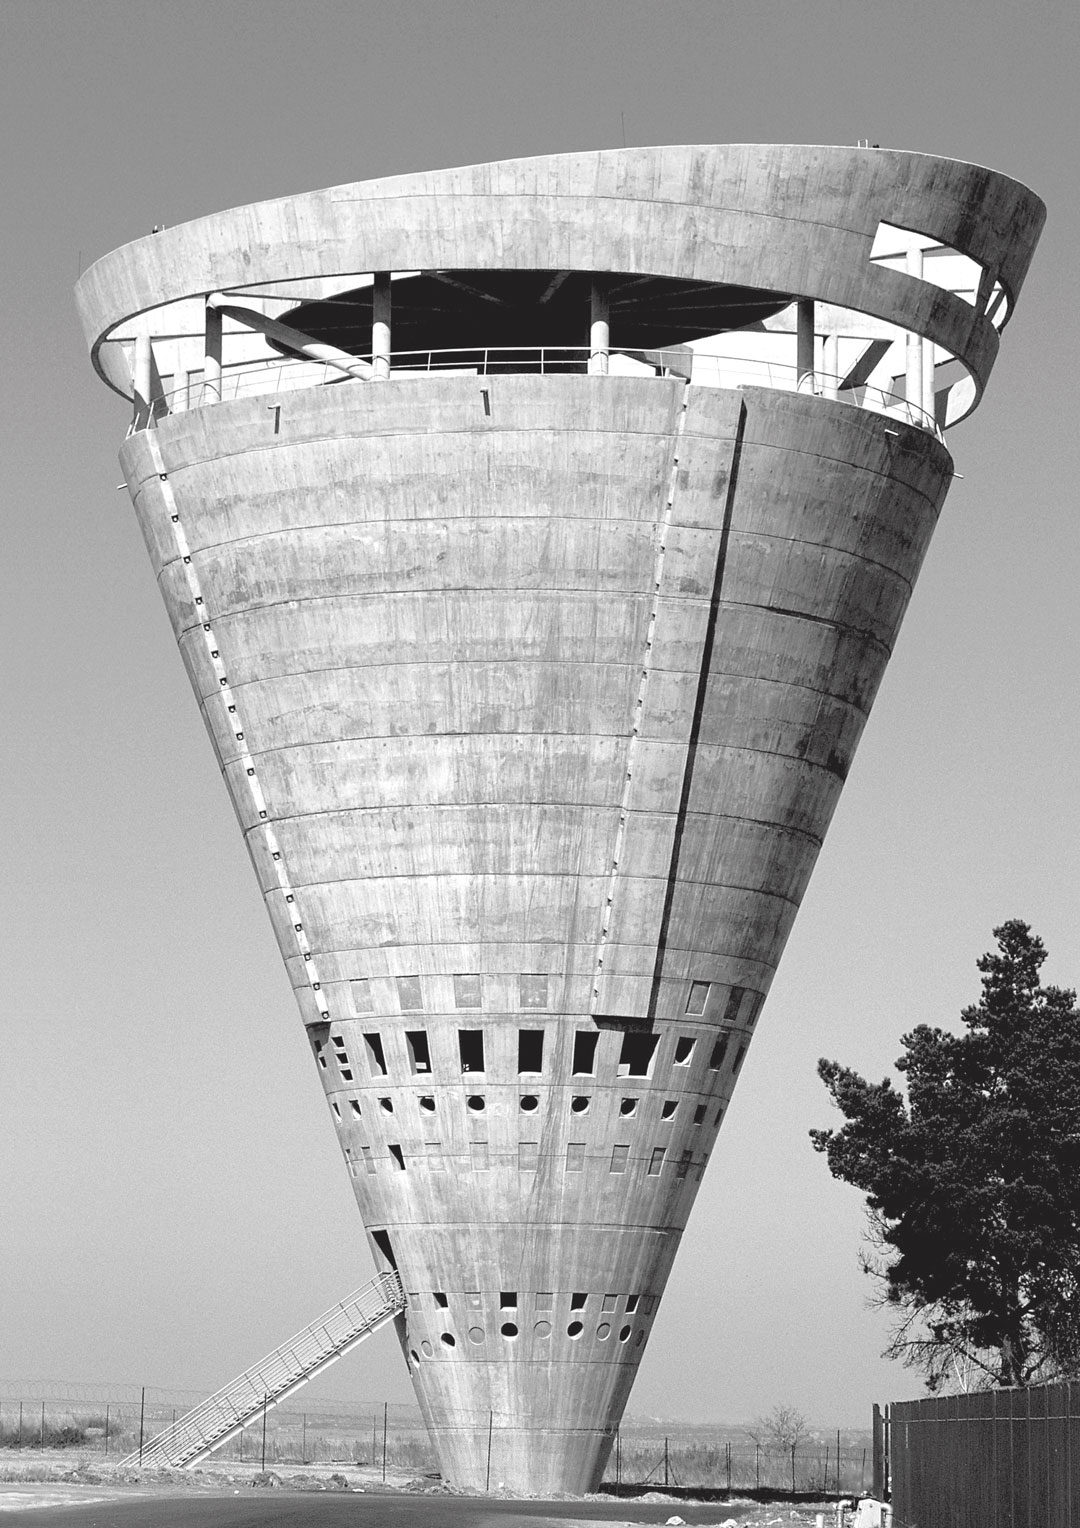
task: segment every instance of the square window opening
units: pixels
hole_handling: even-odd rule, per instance
[[[547,1009],[549,1000],[548,994],[549,980],[547,974],[522,974],[519,978],[519,1003],[521,1008],[534,1009]]]
[[[549,1310],[553,1309],[553,1292],[547,1291],[543,1292],[537,1292],[535,1299],[536,1310]]]
[[[581,1310],[586,1307],[588,1296],[586,1292],[576,1292],[571,1294],[570,1307],[571,1311]]]
[[[649,1077],[659,1038],[657,1034],[629,1030],[624,1033],[618,1069],[618,1077]]]
[[[616,1310],[619,1297],[617,1294],[608,1293],[603,1296],[601,1308],[602,1313],[610,1313]]]
[[[516,1309],[518,1302],[517,1291],[502,1291],[500,1295],[500,1309]]]
[[[455,1006],[460,1009],[480,1009],[482,1001],[481,976],[477,973],[456,974],[453,979]]]
[[[432,1293],[435,1306],[443,1309],[448,1308],[448,1297],[444,1292],[436,1291]]]

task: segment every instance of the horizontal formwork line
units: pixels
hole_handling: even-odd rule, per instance
[[[477,423],[433,429],[422,420],[398,429],[344,430],[320,434],[309,433],[296,437],[273,436],[213,455],[194,458],[172,467],[165,465],[169,476],[260,452],[274,452],[306,445],[319,446],[329,442],[384,441],[418,438],[428,440],[470,438],[505,442],[511,435],[533,441],[542,436],[558,440],[565,437],[632,438],[669,443],[675,434],[675,420],[663,428],[636,428],[624,422],[610,425],[514,425],[506,429]],[[328,396],[324,385],[316,384],[281,394],[274,392],[259,393],[211,406],[215,409],[227,409],[251,403],[261,403],[268,397]],[[452,379],[479,389],[501,380],[495,376],[480,375]],[[206,409],[181,411],[158,423],[156,434],[167,421],[205,413]],[[151,472],[135,483],[136,495],[159,476]],[[420,377],[392,377],[393,382],[417,381],[430,390],[428,374]],[[645,377],[621,379],[642,382],[652,387],[663,378]],[[733,437],[704,435],[699,438],[722,442]],[[709,388],[708,392],[719,392],[723,389]],[[141,432],[129,438],[138,439]]]
[[[290,883],[294,892],[309,891],[323,887],[362,885],[374,882],[440,881],[444,883],[458,881],[501,881],[509,877],[519,880],[538,881],[571,881],[575,882],[604,881],[608,878],[604,871],[591,876],[580,872],[540,871],[527,873],[507,869],[503,871],[417,872],[363,876],[345,876],[331,880],[301,881],[294,880]],[[783,894],[734,883],[686,880],[680,877],[678,883],[679,888],[704,886],[723,892],[734,891],[785,903],[798,909],[800,902]],[[666,884],[668,877],[664,875],[634,875],[631,879]],[[275,887],[263,895],[271,895],[282,888]],[[258,824],[248,831],[255,831],[263,825]],[[298,957],[288,956],[288,962]]]

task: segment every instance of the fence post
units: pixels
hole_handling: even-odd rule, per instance
[[[793,1442],[791,1446],[791,1486],[792,1494],[794,1497],[796,1490],[796,1444]]]
[[[663,1459],[664,1467],[664,1486],[667,1487],[669,1483],[669,1439],[665,1435],[664,1446],[664,1455]]]
[[[109,1405],[107,1402],[105,1417],[104,1446],[104,1453],[106,1458],[108,1457],[109,1437],[109,1422],[110,1418],[109,1409]]]
[[[306,1412],[302,1414],[302,1439],[301,1462],[307,1464],[306,1433]]]
[[[43,1400],[41,1410],[41,1417],[39,1443],[40,1452],[44,1452],[45,1420],[45,1403]]]
[[[387,1450],[387,1433],[388,1403],[384,1401],[384,1416],[383,1439],[382,1466],[382,1479],[385,1484],[386,1478]]]
[[[489,1409],[489,1423],[487,1445],[487,1456],[485,1492],[490,1491],[491,1458],[493,1421],[493,1411]]]
[[[841,1437],[840,1430],[838,1427],[836,1437],[836,1490],[838,1497],[842,1490],[841,1474],[840,1469],[841,1447]]]
[[[619,1497],[621,1485],[621,1426],[616,1429],[615,1447],[616,1449],[616,1497]]]
[[[261,1463],[261,1472],[265,1474],[266,1460],[266,1432],[267,1418],[268,1396],[264,1388],[264,1402],[262,1418]]]
[[[755,1440],[755,1488],[760,1489],[760,1443]]]
[[[23,1403],[20,1399],[19,1406],[18,1447],[21,1449],[23,1445]]]
[[[145,1385],[141,1390],[140,1413],[139,1440],[139,1462],[141,1466],[143,1458],[144,1428],[145,1408]]]

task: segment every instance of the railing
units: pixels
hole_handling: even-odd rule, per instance
[[[344,1301],[340,1302],[257,1364],[184,1415],[121,1463],[180,1467],[195,1462],[277,1404],[403,1309],[406,1300],[398,1274],[385,1271]]]
[[[941,431],[933,415],[901,394],[875,385],[844,386],[844,377],[814,371],[812,378],[799,372],[794,365],[749,357],[717,355],[673,347],[669,350],[622,352],[612,350],[607,358],[609,375],[684,375],[689,365],[689,381],[696,386],[733,388],[755,386],[782,391],[810,393],[898,419],[941,437]],[[128,434],[148,428],[169,415],[213,404],[327,385],[342,385],[358,381],[330,363],[300,357],[241,363],[223,368],[219,384],[194,377],[185,385],[165,393],[138,409]],[[393,377],[401,379],[438,373],[445,376],[480,376],[510,374],[587,374],[592,357],[588,347],[506,347],[395,352],[388,358]],[[371,355],[359,355],[356,361],[371,365]]]

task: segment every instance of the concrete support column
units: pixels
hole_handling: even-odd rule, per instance
[[[797,350],[796,362],[797,376],[797,390],[801,393],[813,393],[815,380],[814,370],[815,320],[815,300],[800,298],[797,303],[797,324],[796,328]]]
[[[374,276],[373,296],[372,343],[372,381],[387,380],[390,374],[391,338],[391,284],[389,272],[376,272]]]
[[[205,310],[204,368],[202,401],[204,405],[220,403],[222,396],[222,334],[223,330],[222,313],[217,307],[213,306],[208,297]]]
[[[607,375],[609,370],[610,332],[608,293],[605,286],[598,280],[593,280],[591,288],[590,309],[590,337],[589,374]]]
[[[133,381],[134,401],[134,419],[137,427],[148,427],[150,420],[152,374],[152,349],[149,335],[137,335],[135,342]]]
[[[928,423],[934,420],[936,403],[935,395],[934,348],[933,342],[929,340],[923,340],[922,372],[922,407],[924,412],[928,417]]]
[[[826,398],[837,399],[839,395],[839,337],[836,333],[825,337],[823,349],[823,362],[822,393]]]
[[[924,406],[924,342],[920,335],[908,332],[906,344],[906,372],[905,395],[914,422],[922,423],[922,410]],[[906,262],[907,274],[923,280],[923,253],[920,248],[907,251]]]

